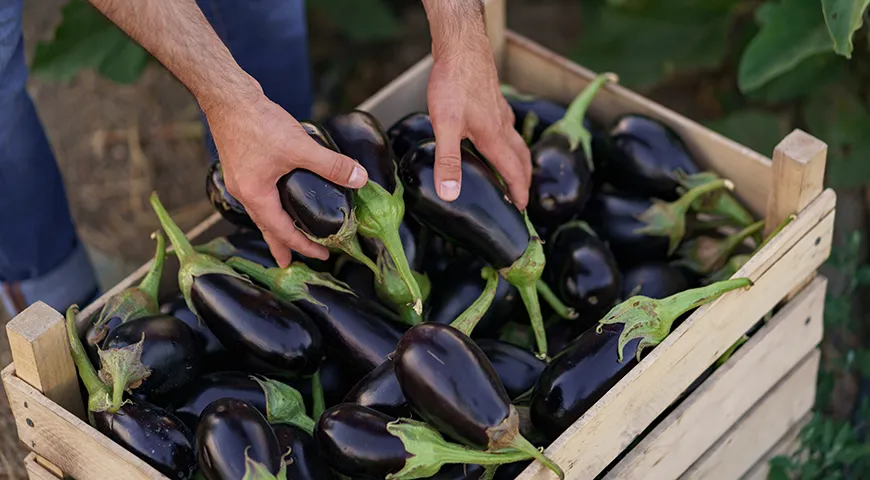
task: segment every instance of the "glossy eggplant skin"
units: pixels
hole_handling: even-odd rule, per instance
[[[266,416],[266,400],[264,391],[257,381],[252,378],[249,373],[238,371],[221,371],[207,374],[199,377],[167,398],[165,405],[174,415],[189,427],[192,431],[196,430],[201,414],[213,402],[222,398],[230,398],[244,401]]]
[[[697,286],[689,280],[682,269],[664,262],[647,262],[625,271],[621,295],[624,300],[635,295],[641,295],[652,298],[661,299]]]
[[[643,195],[660,198],[667,201],[676,200],[679,196],[677,189],[679,185],[677,171],[692,174],[698,173],[699,169],[680,137],[671,129],[660,122],[644,115],[630,114],[618,118],[608,132],[608,152],[609,160],[605,176],[608,182],[617,188]]]
[[[535,388],[531,403],[531,418],[534,425],[549,441],[554,440],[571,425],[638,363],[636,359],[636,350],[639,340],[635,339],[626,345],[622,364],[618,362],[617,349],[618,340],[623,325],[604,325],[600,334],[593,328],[588,329],[551,360],[540,376]]]
[[[399,120],[388,129],[387,134],[392,149],[397,159],[401,159],[405,154],[416,146],[419,142],[435,138],[434,130],[429,115],[423,112],[412,112]]]
[[[425,308],[424,321],[449,325],[483,293],[486,283],[480,273],[485,263],[478,259],[461,259],[452,263],[434,283],[440,287],[433,289]],[[498,335],[499,331],[512,319],[528,322],[528,316],[521,298],[516,288],[506,281],[499,281],[493,302],[472,332],[472,338],[484,338]]]
[[[224,180],[221,163],[217,161],[210,166],[206,179],[206,192],[210,202],[215,209],[225,219],[236,226],[252,228],[256,228],[256,225],[250,217],[241,202],[230,194],[227,190]]]
[[[568,139],[561,135],[547,135],[531,147],[531,156],[533,169],[528,208],[530,218],[535,225],[547,229],[555,228],[578,215],[583,209],[590,198],[593,188],[592,176],[583,148],[577,148],[572,152]]]
[[[566,304],[575,309],[581,317],[595,321],[601,318],[617,301],[621,292],[622,276],[615,258],[605,242],[580,224],[566,226],[558,230],[550,239],[547,246],[547,264],[544,275],[549,285]]]
[[[562,119],[565,115],[566,111],[566,106],[543,98],[519,98],[512,96],[506,96],[506,100],[514,113],[515,119],[515,129],[522,133],[525,120],[529,113],[534,112],[538,118],[538,122],[533,132],[532,143],[537,142],[548,127]]]
[[[300,309],[294,305],[281,301],[267,290],[235,277],[219,274],[206,274],[194,278],[191,290],[191,299],[196,310],[219,340],[229,351],[251,355],[278,368],[304,375],[313,374],[319,366],[322,355],[322,336],[312,320]]]
[[[238,479],[243,478],[246,470],[245,457],[246,453],[251,460],[261,464],[274,476],[278,473],[282,459],[282,453],[277,437],[265,417],[255,408],[244,401],[228,398],[222,398],[211,403],[203,412],[196,431],[196,447],[199,469],[207,480]]]
[[[410,457],[401,440],[388,432],[386,425],[396,419],[363,406],[343,402],[325,411],[316,424],[314,436],[322,454],[333,469],[342,474],[355,478],[383,478],[404,468],[406,460]]]
[[[403,393],[396,377],[393,362],[389,358],[363,378],[348,392],[343,401],[348,403],[352,403],[367,407],[396,418],[409,418],[412,412]]]
[[[419,144],[404,157],[400,164],[400,175],[405,188],[405,200],[408,211],[417,221],[458,246],[484,259],[496,269],[509,267],[522,256],[530,242],[530,235],[521,212],[511,203],[490,168],[478,157],[465,147],[461,147],[462,188],[459,197],[452,202],[445,202],[438,197],[434,180],[435,146],[434,139]]]
[[[204,322],[199,321],[193,312],[188,308],[184,299],[183,295],[179,294],[173,297],[161,306],[161,312],[174,317],[182,321],[195,332],[198,337],[203,348],[203,371],[226,360],[223,356],[228,352]]]
[[[341,359],[345,366],[360,375],[365,375],[383,362],[389,353],[394,351],[402,332],[386,309],[379,309],[358,297],[323,286],[311,285],[308,290],[311,297],[323,305],[318,305],[307,300],[299,300],[296,305],[308,314],[323,335],[324,342],[337,358]]]
[[[485,471],[483,466],[472,464],[445,464],[435,475],[429,478],[429,480],[477,480],[482,479]]]
[[[278,179],[279,196],[284,210],[293,218],[300,229],[317,238],[325,238],[337,233],[344,224],[346,218],[352,211],[352,195],[350,190],[335,184],[310,171],[302,169],[296,169]],[[331,138],[318,126],[309,122],[300,122],[307,134],[321,145],[332,150],[337,150]]]
[[[400,224],[398,231],[401,243],[410,267],[413,270],[419,270],[422,258],[422,250],[425,246],[420,243],[421,226],[412,218],[407,215]],[[360,236],[359,239],[364,253],[371,258],[375,259],[379,253],[383,248],[383,244],[378,240]]]
[[[285,459],[287,478],[295,480],[336,480],[336,476],[317,449],[317,445],[312,436],[298,427],[287,424],[276,424],[272,426],[282,453],[291,452]]]
[[[490,361],[510,398],[514,399],[532,389],[535,385],[546,364],[529,351],[509,343],[492,339],[481,339],[476,342],[480,348]]]
[[[651,261],[665,261],[668,257],[669,239],[663,236],[651,236],[641,233],[636,233],[636,230],[647,226],[636,218],[652,206],[650,198],[619,192],[610,192],[596,191],[590,199],[584,212],[583,217],[608,245],[620,265],[624,269],[642,262]]]
[[[170,315],[156,315],[131,320],[110,331],[103,343],[102,349],[121,348],[130,346],[142,341],[143,337],[141,361],[151,372],[136,389],[146,396],[165,394],[184,385],[193,379],[200,371],[203,353],[203,346],[196,333],[182,321]]]
[[[488,429],[499,425],[510,416],[510,399],[495,369],[482,350],[467,336],[450,326],[432,323],[423,323],[410,328],[399,343],[393,358],[397,378],[404,394],[414,411],[428,423],[455,441],[475,448],[484,449],[489,447]]]
[[[189,428],[171,413],[146,401],[127,401],[115,414],[104,412],[93,412],[94,427],[115,442],[137,456],[169,478],[186,479],[191,477],[197,465],[197,461],[193,434]]]
[[[380,302],[374,287],[375,277],[371,269],[355,261],[347,261],[340,265],[334,277],[350,286],[353,291],[361,298],[370,299],[375,302]],[[361,241],[360,243],[365,247],[368,242]],[[366,255],[371,255],[367,251]]]
[[[377,119],[369,113],[359,110],[352,111],[335,115],[326,120],[322,126],[332,139],[338,151],[360,163],[367,171],[369,180],[374,182],[382,187],[389,193],[393,193],[396,188],[396,167],[394,157],[386,134]]]

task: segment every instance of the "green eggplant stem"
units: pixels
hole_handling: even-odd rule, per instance
[[[748,238],[761,231],[765,225],[765,221],[759,221],[748,226],[728,239],[729,248],[726,249],[729,253],[735,249]]]
[[[79,312],[79,307],[74,304],[67,309],[65,317],[66,328],[71,351],[71,355],[79,375],[88,393],[88,399],[87,404],[89,421],[93,423],[92,412],[105,410],[110,402],[110,389],[99,377],[87,354],[81,342],[76,325],[76,317]]]
[[[471,338],[472,331],[483,317],[491,305],[496,293],[499,280],[497,271],[488,266],[482,268],[480,276],[486,280],[485,288],[479,297],[450,324],[450,326],[462,332]]]
[[[796,214],[791,214],[784,219],[763,241],[756,250],[757,251],[768,244],[771,240],[777,236],[782,230],[796,218]]]
[[[422,313],[422,294],[419,286],[408,263],[397,229],[384,231],[383,235],[380,239],[391,258],[399,276],[410,291],[412,299],[410,307],[419,315]]]
[[[152,238],[156,239],[157,244],[154,258],[151,266],[139,285],[139,289],[143,291],[156,301],[158,297],[158,290],[166,255],[166,239],[162,232],[157,231],[152,234]]]
[[[725,188],[732,191],[735,185],[730,180],[724,179],[717,179],[719,180],[712,181],[691,189],[687,192],[679,199],[674,202],[682,207],[682,212],[687,212],[692,204],[699,198],[708,193]]]
[[[374,261],[373,261],[363,252],[357,236],[355,235],[343,246],[342,250],[349,256],[370,269],[374,274],[376,281],[381,282],[382,281],[382,276]]]
[[[312,415],[313,419],[319,419],[322,414],[326,410],[325,401],[321,378],[320,369],[311,377],[312,387]]]
[[[459,445],[455,445],[456,448],[439,448],[439,457],[443,460],[445,464],[476,464],[484,466],[489,465],[501,465],[530,459],[530,453],[523,451],[517,450],[513,452],[507,451],[502,451],[498,453],[475,450],[465,447]]]
[[[272,271],[273,269],[268,268],[250,260],[240,257],[231,257],[224,262],[229,266],[259,283],[267,287],[270,291],[274,291],[278,285],[277,276],[277,272]]]
[[[276,296],[288,302],[294,302],[304,299],[315,304],[323,305],[311,296],[307,286],[312,285],[324,286],[328,288],[350,294],[355,295],[348,285],[335,279],[329,274],[315,271],[303,263],[297,261],[292,263],[287,267],[283,269],[277,267],[267,268],[255,262],[239,257],[231,257],[224,262],[228,266],[263,285]]]
[[[179,262],[184,262],[195,255],[196,253],[191,244],[183,232],[171,218],[161,202],[156,192],[152,192],[150,198],[150,202],[163,228],[170,240],[179,259]]]
[[[536,356],[540,359],[546,359],[548,348],[545,328],[543,324],[543,318],[541,312],[536,285],[515,285],[523,301],[530,316],[530,320],[535,336],[536,343],[538,350]]]
[[[543,280],[539,279],[536,283],[536,288],[538,293],[550,306],[559,317],[570,320],[572,319],[576,319],[578,315],[576,311],[563,303]]]
[[[546,467],[552,471],[561,479],[565,478],[564,472],[562,470],[557,464],[547,457],[537,448],[521,435],[517,434],[510,445],[513,448],[519,451],[523,452],[542,463]]]
[[[127,379],[123,376],[119,375],[113,377],[112,396],[111,406],[106,410],[111,413],[115,413],[120,408],[124,401],[123,396],[126,386]]]
[[[537,114],[533,111],[529,111],[526,116],[523,120],[522,127],[522,136],[527,145],[531,144],[534,138],[534,132],[536,128],[539,124],[540,120]]]

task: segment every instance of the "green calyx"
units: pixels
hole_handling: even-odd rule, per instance
[[[490,440],[488,451],[500,451],[504,449],[512,449],[526,453],[529,457],[537,460],[556,474],[560,479],[564,479],[564,474],[560,467],[547,457],[537,448],[528,441],[519,431],[520,423],[520,416],[514,405],[510,405],[510,412],[508,416],[500,425],[491,428],[487,430],[487,434]]]
[[[764,227],[764,221],[759,221],[747,227],[735,234],[722,239],[718,239],[707,236],[700,236],[684,243],[680,248],[681,261],[676,262],[700,274],[708,275],[724,267],[733,253],[746,239],[759,233]]]
[[[499,274],[493,268],[486,266],[481,269],[481,277],[487,281],[483,291],[479,297],[450,324],[451,327],[455,328],[470,337],[475,327],[487,312],[493,301],[497,290]]]
[[[299,230],[307,237],[314,242],[324,246],[331,250],[338,250],[343,252],[352,258],[369,268],[375,276],[378,282],[382,281],[380,274],[375,263],[369,258],[363,252],[357,236],[359,225],[355,209],[350,212],[343,212],[345,219],[339,231],[325,238],[318,238],[302,230]]]
[[[255,376],[249,377],[258,382],[264,392],[266,400],[267,420],[272,424],[284,423],[294,425],[313,435],[315,424],[314,420],[306,414],[303,397],[297,390],[283,383],[270,379],[262,379]]]
[[[686,290],[662,299],[654,299],[639,295],[633,296],[612,308],[605,317],[600,320],[596,330],[600,333],[603,325],[620,323],[624,324],[618,343],[618,361],[622,363],[624,346],[636,337],[640,339],[635,355],[639,361],[644,348],[656,346],[664,340],[670,332],[673,322],[680,316],[688,311],[708,303],[732,290],[752,287],[752,282],[747,278],[738,278],[723,281],[702,287]]]
[[[420,287],[417,282],[408,263],[399,234],[399,227],[404,217],[405,209],[403,198],[404,188],[394,167],[396,189],[392,194],[388,192],[380,185],[370,180],[361,188],[354,192],[354,200],[359,224],[358,229],[359,234],[365,237],[379,240],[390,256],[396,271],[410,293],[410,306],[419,316],[422,312],[423,298]]]
[[[534,331],[540,358],[545,358],[547,353],[547,340],[538,295],[538,282],[543,272],[546,261],[541,240],[530,221],[525,210],[523,214],[530,236],[529,244],[521,257],[508,267],[501,269],[499,272],[508,282],[516,287],[522,298],[530,317],[530,321]]]
[[[527,145],[531,145],[534,139],[534,134],[535,130],[539,124],[540,120],[537,114],[533,111],[529,111],[523,120],[522,126],[522,130],[521,135]]]
[[[637,218],[647,226],[636,229],[634,233],[654,236],[669,237],[669,249],[668,254],[673,255],[686,233],[686,215],[694,201],[711,192],[723,189],[734,189],[734,184],[728,180],[716,180],[716,181],[704,184],[689,191],[679,199],[673,202],[667,202],[657,199],[652,199],[652,206]]]
[[[150,197],[150,202],[157,215],[162,227],[172,244],[180,264],[178,275],[179,286],[188,308],[201,320],[199,314],[191,301],[190,294],[194,278],[207,274],[220,274],[235,277],[247,281],[244,277],[214,257],[202,253],[196,252],[187,238],[162,205],[156,192],[153,192]]]
[[[700,213],[707,213],[725,216],[730,219],[739,227],[747,227],[754,222],[752,215],[730,192],[720,190],[695,200],[692,204],[692,209]],[[711,172],[705,172],[689,175],[682,172],[677,172],[679,182],[681,186],[680,193],[682,194],[691,189],[719,180],[718,176]]]
[[[568,139],[571,151],[575,150],[582,145],[590,171],[594,171],[591,143],[592,139],[591,133],[586,129],[583,123],[587,110],[593,99],[602,86],[609,82],[617,83],[619,80],[618,76],[612,73],[606,73],[598,76],[582,91],[575,98],[568,107],[563,118],[547,128],[542,134],[542,138],[547,136],[556,134],[561,135]]]
[[[272,474],[264,464],[257,462],[250,458],[248,452],[251,447],[246,447],[244,452],[245,456],[245,473],[241,480],[287,480],[287,467],[286,458],[292,453],[288,450],[282,457],[279,472],[275,475]]]
[[[88,393],[87,405],[89,414],[92,422],[91,412],[100,412],[108,410],[112,404],[111,391],[110,387],[101,381],[81,342],[76,325],[76,317],[80,311],[77,305],[72,305],[67,310],[65,316],[65,324],[73,360],[79,375]]]
[[[381,248],[378,253],[377,264],[383,278],[383,282],[375,282],[375,291],[381,301],[393,307],[398,313],[403,322],[413,326],[422,322],[422,316],[413,308],[416,304],[410,291],[398,271],[390,255],[380,242]],[[431,285],[427,276],[416,271],[411,271],[416,283],[419,287],[422,301],[425,302],[431,290]]]
[[[320,306],[325,306],[310,295],[309,286],[314,285],[327,287],[334,290],[354,295],[356,295],[347,284],[336,279],[330,274],[316,271],[301,262],[293,262],[287,267],[282,269],[277,267],[267,268],[255,262],[239,257],[231,257],[226,261],[226,265],[264,286],[270,291],[284,301],[292,303],[301,300],[305,300]]]
[[[320,369],[311,376],[312,414],[313,419],[319,419],[326,409],[325,403],[325,399],[322,385]]]
[[[104,384],[112,386],[112,400],[107,412],[114,413],[124,404],[123,392],[137,388],[151,373],[150,369],[141,362],[141,357],[145,336],[144,332],[140,341],[134,344],[118,348],[112,348],[105,350],[99,349],[98,353],[101,364],[101,368],[98,374],[100,379]]]
[[[386,480],[408,480],[428,478],[436,474],[444,464],[475,464],[487,466],[499,465],[526,460],[534,457],[525,452],[510,449],[494,452],[476,450],[457,444],[447,442],[439,432],[425,423],[409,419],[399,419],[386,425],[388,432],[401,440],[409,457],[401,470],[386,476]]]
[[[196,252],[209,255],[222,261],[224,261],[237,253],[238,249],[225,237],[221,236],[213,239],[207,243],[196,245],[193,247]]]
[[[152,264],[145,276],[137,286],[128,288],[110,298],[101,310],[98,318],[94,323],[93,335],[86,340],[94,346],[103,340],[108,332],[106,324],[110,319],[117,317],[123,323],[139,318],[159,314],[158,296],[159,284],[165,262],[166,250],[166,242],[165,237],[160,231],[152,233],[152,238],[156,239],[157,246]]]

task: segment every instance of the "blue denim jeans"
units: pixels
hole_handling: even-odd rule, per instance
[[[25,89],[28,72],[24,58],[22,28],[22,0],[0,0],[0,304],[12,315],[39,299],[61,312],[74,302],[83,307],[100,292],[95,273],[85,250],[76,233],[61,176],[50,146],[33,104]],[[259,81],[268,97],[297,118],[304,119],[310,117],[311,89],[304,0],[198,0],[199,6],[241,67]],[[206,147],[211,161],[217,160],[217,154],[206,124]]]

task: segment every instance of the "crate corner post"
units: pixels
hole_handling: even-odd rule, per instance
[[[795,129],[776,146],[773,153],[773,168],[772,183],[769,193],[765,221],[765,234],[770,233],[790,215],[799,213],[823,191],[827,151],[827,144],[799,129]]]

